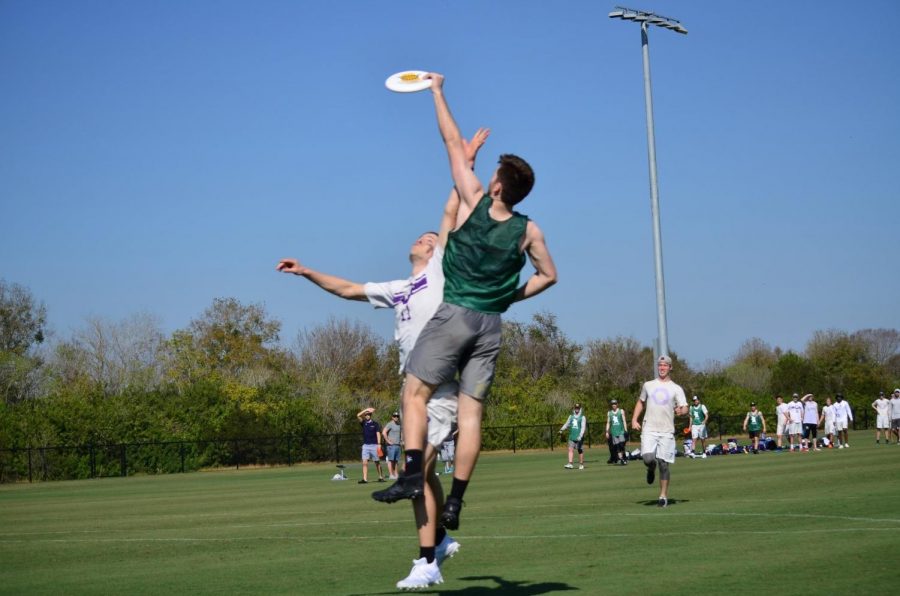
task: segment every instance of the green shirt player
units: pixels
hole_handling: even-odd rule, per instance
[[[568,462],[564,467],[567,469],[573,469],[573,463],[574,451],[577,450],[579,455],[579,469],[584,470],[584,461],[583,442],[587,427],[587,421],[580,404],[576,403],[573,408],[572,412],[565,423],[560,429],[560,433],[564,432],[568,429],[568,438],[567,442],[568,450]]]
[[[690,457],[695,457],[697,444],[699,441],[701,448],[701,457],[706,458],[707,423],[709,415],[707,407],[701,403],[699,396],[695,395],[692,399],[692,404],[689,408],[689,418],[691,422],[691,435],[693,444],[691,450]]]
[[[460,199],[456,223],[448,238],[443,264],[445,279],[444,302],[420,334],[407,365],[403,397],[403,433],[406,443],[406,470],[390,488],[372,494],[374,499],[385,502],[422,496],[423,487],[422,461],[427,429],[426,405],[438,385],[458,375],[459,383],[457,458],[452,486],[439,521],[447,530],[458,528],[462,499],[480,452],[482,405],[492,382],[501,338],[501,315],[513,302],[533,297],[557,282],[557,273],[542,232],[533,221],[512,209],[529,194],[534,183],[534,173],[528,163],[515,155],[501,155],[498,166],[485,189],[469,166],[462,137],[443,94],[443,75],[429,72],[438,126],[448,155],[451,174]],[[529,259],[536,270],[523,285],[519,283],[519,273]]]
[[[625,456],[626,434],[626,415],[624,410],[619,408],[618,401],[614,399],[611,402],[611,410],[608,410],[606,426],[606,437],[612,444],[617,458],[616,463],[619,465],[627,465],[627,459]]]
[[[754,454],[758,453],[759,441],[760,436],[766,432],[766,425],[764,416],[757,408],[756,402],[751,402],[750,410],[745,417],[743,424],[743,430],[747,431],[752,442],[752,450]]]

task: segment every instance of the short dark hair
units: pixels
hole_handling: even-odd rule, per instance
[[[502,154],[499,159],[499,167],[497,171],[497,178],[502,186],[501,200],[509,206],[515,205],[524,199],[532,189],[535,181],[534,173],[530,165],[520,157],[510,154]]]

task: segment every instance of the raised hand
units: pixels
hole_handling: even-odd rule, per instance
[[[465,156],[469,163],[470,167],[474,167],[475,160],[478,152],[485,142],[490,134],[490,129],[486,128],[479,128],[470,140],[463,139],[463,144]]]
[[[276,266],[276,270],[281,272],[294,274],[302,276],[307,274],[310,270],[306,267],[300,264],[298,260],[290,258],[286,258],[281,260]]]

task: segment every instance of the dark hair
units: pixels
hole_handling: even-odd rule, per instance
[[[501,198],[506,205],[513,206],[523,200],[529,193],[533,187],[535,179],[533,170],[529,164],[520,157],[510,154],[502,154],[499,159],[500,166],[497,171],[497,178],[502,186]]]

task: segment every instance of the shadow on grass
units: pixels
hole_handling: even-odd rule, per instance
[[[654,499],[647,501],[637,501],[636,504],[648,506],[658,507],[658,499]],[[675,505],[689,502],[689,499],[668,499],[668,506],[670,507]]]
[[[468,576],[468,577],[457,578],[462,581],[476,581],[491,580],[496,582],[497,586],[471,586],[458,589],[445,590],[435,586],[422,590],[417,590],[416,593],[423,594],[436,594],[442,596],[498,596],[502,595],[525,596],[536,596],[580,589],[561,582],[546,582],[532,583],[525,581],[512,581],[496,576]],[[394,594],[398,591],[379,592],[376,594]]]

